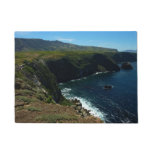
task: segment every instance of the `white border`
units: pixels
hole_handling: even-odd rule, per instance
[[[73,0],[43,0],[45,1],[25,0],[20,1],[18,0],[6,0],[0,2],[0,13],[1,17],[0,30],[1,53],[0,66],[1,71],[0,84],[0,90],[1,94],[0,103],[0,123],[1,121],[0,130],[0,151],[4,151],[8,152],[12,151],[21,152],[33,151],[40,152],[60,151],[72,152],[85,151],[89,152],[96,151],[115,151],[119,152],[138,151],[152,151],[151,142],[152,130],[151,132],[152,125],[151,118],[152,114],[151,85],[152,80],[151,69],[151,53],[152,49],[151,40],[152,30],[151,15],[152,13],[150,0],[141,1],[133,0],[124,1],[118,0],[93,0],[80,0],[75,1]],[[98,125],[90,124],[68,124],[14,124],[14,88],[14,31],[59,31],[57,30],[66,31],[76,31],[74,30],[83,31],[138,31],[138,77],[139,119],[139,124],[96,124]]]

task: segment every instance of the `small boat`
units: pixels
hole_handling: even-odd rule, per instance
[[[112,85],[106,85],[105,84],[104,89],[112,89]]]

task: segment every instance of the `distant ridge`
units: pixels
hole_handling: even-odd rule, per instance
[[[15,38],[15,51],[107,51],[118,52],[117,49],[113,49],[100,47],[90,46],[85,46],[77,45],[69,43],[65,43],[57,40],[56,41],[52,41],[40,39],[31,39],[19,38]]]
[[[137,53],[137,50],[125,50],[122,52],[128,52]]]

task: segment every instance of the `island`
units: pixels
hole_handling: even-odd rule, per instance
[[[53,42],[36,39],[26,40],[28,39],[15,39],[15,50],[16,48],[15,57],[15,122],[32,122],[61,123],[59,122],[69,123],[73,122],[78,123],[101,123],[104,121],[99,118],[94,116],[87,110],[83,108],[79,100],[75,99],[71,100],[65,98],[62,94],[58,84],[62,82],[68,82],[68,81],[88,76],[94,73],[102,71],[119,72],[120,70],[118,63],[126,60],[131,62],[136,60],[137,58],[135,53],[125,52],[119,52],[115,49],[111,49],[94,47],[87,47],[74,45],[65,43],[58,41],[53,41]],[[70,46],[73,51],[69,51]]]
[[[121,68],[127,70],[133,69],[133,68],[130,62],[124,62],[123,64],[122,62]]]

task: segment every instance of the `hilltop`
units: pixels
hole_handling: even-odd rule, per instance
[[[69,43],[65,43],[57,40],[55,41],[51,41],[40,39],[31,39],[19,38],[15,38],[15,51],[87,51],[85,50],[90,51],[101,51],[103,52],[108,51],[113,52],[117,52],[117,49],[113,49],[100,47],[90,46],[85,46],[77,45]]]

